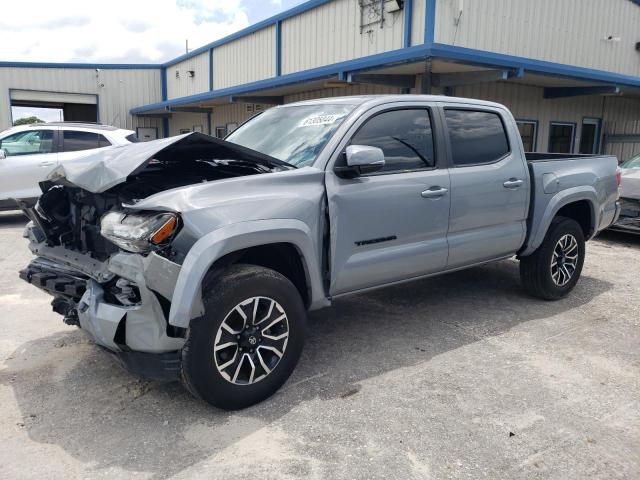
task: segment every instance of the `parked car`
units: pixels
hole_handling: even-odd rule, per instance
[[[20,273],[21,278],[53,295],[53,309],[63,315],[66,323],[79,325],[95,342],[109,350],[130,370],[158,379],[181,379],[190,391],[211,404],[228,409],[245,407],[269,397],[287,380],[298,360],[305,340],[306,311],[329,306],[337,297],[518,256],[524,289],[538,297],[554,301],[567,295],[579,280],[585,256],[585,241],[614,222],[618,214],[617,158],[610,156],[525,154],[513,115],[502,105],[483,101],[439,96],[393,95],[333,98],[296,103],[269,109],[242,125],[224,141],[196,133],[132,145],[63,164],[35,206],[21,203],[32,222],[26,230],[35,259]]]
[[[60,164],[83,155],[86,150],[101,148],[113,145],[123,145],[136,141],[135,132],[106,125],[69,122],[54,122],[52,123],[39,123],[14,127],[0,133],[0,210],[14,210],[19,209],[13,199],[35,198],[41,193],[38,183],[46,178],[48,174]]]
[[[640,233],[640,154],[625,161],[620,164],[621,172],[621,191],[620,195],[621,211],[619,219],[611,228],[615,230],[623,231],[631,233]]]

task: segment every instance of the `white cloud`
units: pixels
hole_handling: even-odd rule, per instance
[[[186,38],[191,50],[248,26],[249,20],[240,5],[241,0],[113,0],[107,2],[91,2],[84,0],[67,0],[55,2],[48,0],[31,0],[27,3],[13,1],[3,2],[0,24],[3,40],[0,44],[0,59],[12,61],[76,62],[162,62],[184,53]]]

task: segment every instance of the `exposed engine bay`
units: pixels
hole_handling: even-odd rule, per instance
[[[96,259],[103,261],[119,250],[117,246],[103,237],[100,232],[100,220],[107,212],[117,210],[126,210],[126,205],[133,205],[142,199],[157,193],[179,187],[228,178],[270,172],[267,167],[246,162],[231,160],[158,161],[154,160],[141,172],[128,178],[125,182],[101,193],[93,193],[75,186],[66,186],[52,182],[42,182],[41,187],[44,192],[33,209],[28,209],[27,214],[38,228],[35,233],[50,246],[62,246],[68,249],[87,254]]]

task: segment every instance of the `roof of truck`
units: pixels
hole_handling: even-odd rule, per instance
[[[367,103],[371,103],[372,105],[396,102],[423,101],[434,102],[461,103],[492,107],[507,108],[501,104],[493,102],[468,98],[439,95],[394,94],[381,95],[367,95],[353,96],[333,97],[300,101],[283,105],[282,107],[305,105],[339,104],[360,105]]]

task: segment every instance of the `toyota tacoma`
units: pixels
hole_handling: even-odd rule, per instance
[[[128,369],[146,377],[181,381],[194,395],[226,410],[246,407],[269,397],[288,379],[300,356],[305,339],[307,311],[330,306],[337,297],[517,256],[523,287],[537,297],[554,301],[567,295],[578,282],[585,257],[585,242],[617,220],[619,175],[615,156],[524,153],[515,119],[504,106],[486,101],[439,96],[397,95],[330,98],[277,106],[255,116],[223,140],[196,133],[95,151],[60,165],[43,184],[38,202],[19,201],[31,221],[24,232],[35,257],[19,276],[53,296],[52,305],[68,325],[77,325]]]

